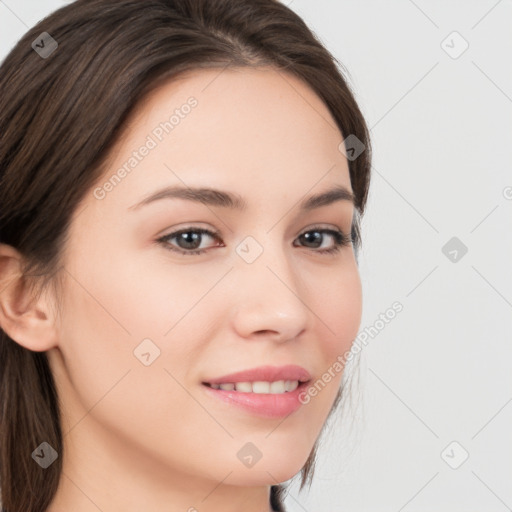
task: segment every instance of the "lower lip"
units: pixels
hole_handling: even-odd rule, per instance
[[[215,389],[203,384],[203,388],[213,396],[224,401],[237,406],[247,411],[260,416],[271,418],[280,418],[288,415],[296,411],[303,405],[299,399],[300,393],[307,388],[309,382],[303,382],[294,391],[277,394],[262,394],[232,391],[227,391],[219,389]]]

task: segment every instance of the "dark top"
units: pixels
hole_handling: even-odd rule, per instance
[[[271,486],[270,500],[270,504],[274,512],[286,512],[286,511],[282,503],[282,488],[276,485]]]

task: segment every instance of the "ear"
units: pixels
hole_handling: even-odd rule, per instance
[[[0,327],[11,339],[27,349],[38,352],[45,351],[57,346],[57,333],[55,327],[55,316],[46,294],[41,294],[41,298],[36,299],[30,295],[31,291],[26,278],[22,274],[21,269],[22,255],[10,245],[0,244]]]

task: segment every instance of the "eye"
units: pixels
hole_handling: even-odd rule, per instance
[[[220,242],[220,233],[202,228],[194,228],[190,227],[179,230],[160,237],[155,241],[161,244],[167,249],[183,255],[198,255],[206,252],[208,249],[200,249],[202,239],[205,235]],[[323,228],[312,228],[300,234],[296,239],[303,243],[312,245],[315,252],[323,254],[332,254],[338,252],[342,247],[351,245],[353,241],[352,237],[339,230]],[[318,247],[322,247],[326,239],[326,234],[333,242],[330,247],[318,250]],[[177,248],[170,242],[175,239]]]
[[[158,239],[157,242],[162,243],[164,247],[172,251],[187,255],[201,254],[207,251],[204,249],[197,249],[201,244],[199,243],[205,234],[214,239],[220,240],[220,234],[203,228],[186,228],[181,230],[173,232]],[[175,239],[179,245],[178,249],[174,247],[168,241]]]
[[[328,235],[334,242],[334,244],[330,248],[314,251],[325,254],[332,254],[338,252],[343,247],[351,245],[353,241],[351,236],[348,235],[342,231],[337,229],[317,228],[310,228],[309,230],[302,233],[297,239],[309,244],[313,244],[314,247],[318,247],[322,245],[325,240],[325,236]]]

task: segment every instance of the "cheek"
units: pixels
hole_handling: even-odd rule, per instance
[[[331,278],[322,280],[323,285],[314,298],[315,307],[310,307],[319,318],[316,324],[318,330],[315,334],[318,344],[316,354],[320,354],[321,362],[318,368],[319,373],[306,391],[303,396],[304,409],[310,418],[317,418],[309,425],[311,438],[315,438],[332,408],[333,403],[340,388],[347,356],[358,333],[362,314],[362,286],[357,266],[348,266],[340,271],[330,273]]]
[[[161,440],[173,433],[178,440],[184,438],[182,423],[173,420],[181,414],[195,420],[195,424],[202,425],[201,409],[194,410],[195,403],[177,382],[184,382],[188,367],[192,364],[195,351],[190,342],[195,336],[187,331],[187,339],[180,340],[179,331],[180,324],[165,337],[165,333],[186,314],[187,304],[170,303],[171,295],[178,295],[171,288],[144,278],[141,274],[130,280],[124,279],[119,265],[111,274],[105,273],[102,281],[98,273],[96,282],[88,281],[87,291],[72,278],[68,284],[65,303],[62,309],[63,317],[60,348],[65,361],[65,378],[59,380],[69,426],[79,425],[79,429],[88,429],[93,419],[116,436],[121,441],[145,445],[158,452]],[[153,360],[153,348],[149,347],[151,363],[147,366],[133,353],[145,338],[153,340],[161,354]],[[141,436],[149,427],[152,433],[151,440],[145,442]],[[168,453],[182,453],[170,442]],[[155,290],[147,291],[154,284]],[[190,299],[191,304],[193,294],[189,291]],[[148,428],[148,417],[152,423]]]
[[[316,297],[318,315],[322,320],[319,324],[326,334],[321,338],[325,343],[323,347],[324,355],[328,357],[327,363],[331,364],[340,355],[349,350],[359,330],[362,314],[362,289],[360,277],[356,265],[337,273],[333,273],[332,277],[319,292]]]
[[[82,401],[91,406],[108,389],[131,368],[136,371],[157,368],[161,379],[165,382],[172,379],[164,372],[166,368],[181,382],[187,377],[187,373],[199,356],[202,348],[201,343],[211,326],[211,315],[216,311],[215,304],[206,295],[218,279],[216,273],[209,276],[202,272],[178,270],[161,262],[148,265],[147,259],[112,254],[109,259],[88,258],[77,260],[72,272],[75,279],[70,278],[67,283],[66,300],[63,308],[65,321],[61,335],[62,348],[73,384],[82,395]],[[149,351],[152,362],[147,368],[137,357]],[[138,389],[151,388],[150,383],[142,381]],[[162,382],[153,382],[155,390],[161,388]],[[130,380],[136,376],[133,371]]]
[[[68,312],[75,317],[91,316],[96,319],[95,329],[117,329],[119,335],[128,334],[134,343],[147,337],[161,338],[168,333],[192,312],[195,306],[219,277],[206,275],[202,272],[186,270],[170,263],[159,257],[153,260],[146,255],[123,254],[112,247],[109,258],[102,257],[79,262],[74,271],[83,287],[71,278],[70,283],[74,299],[73,306],[68,307]]]

